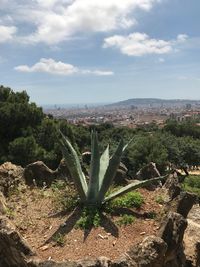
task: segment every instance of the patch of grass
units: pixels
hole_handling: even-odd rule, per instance
[[[78,196],[76,191],[70,186],[66,185],[66,182],[64,185],[61,183],[60,183],[57,182],[52,185],[52,197],[54,208],[58,211],[65,210],[69,210],[69,211],[76,207],[78,203]]]
[[[6,208],[5,213],[6,211],[6,215],[7,215],[9,219],[13,219],[15,216],[15,211],[11,208],[7,207],[9,208]]]
[[[9,197],[7,198],[11,198],[13,196],[19,196],[21,192],[18,186],[16,185],[11,185],[8,190],[7,196]]]
[[[200,196],[200,176],[198,175],[189,175],[185,180],[183,184],[182,183],[182,188],[186,191],[197,194],[199,198]]]
[[[125,215],[121,215],[119,221],[118,219],[117,224],[121,226],[122,225],[128,225],[132,224],[135,220],[135,217],[133,215],[123,214]]]
[[[55,190],[53,191],[58,190],[64,190],[66,187],[66,182],[61,180],[56,180],[58,181],[54,181],[51,185],[52,190]]]
[[[115,208],[131,208],[135,207],[136,208],[140,208],[141,206],[144,202],[143,196],[138,192],[136,191],[132,191],[134,192],[130,192],[121,197],[115,199],[106,204],[106,208],[110,209],[111,210]]]
[[[101,218],[99,210],[95,209],[87,209],[85,208],[82,213],[81,216],[81,217],[76,223],[76,228],[85,229],[83,230],[90,229],[92,227],[96,227],[100,226],[101,220]]]
[[[65,242],[65,240],[64,235],[63,235],[60,233],[57,234],[57,235],[53,237],[53,241],[59,246],[64,246]]]
[[[156,212],[152,211],[151,211],[147,213],[146,214],[146,218],[151,219],[155,219],[157,216]]]
[[[165,200],[164,202],[164,199],[162,195],[157,195],[155,198],[155,202],[159,204],[164,204]]]

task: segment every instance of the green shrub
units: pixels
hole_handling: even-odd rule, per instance
[[[158,194],[155,198],[155,202],[157,202],[159,204],[164,204],[165,201],[164,200],[163,196],[159,195]]]
[[[187,191],[197,194],[200,198],[200,176],[196,175],[191,175],[187,177],[186,176],[185,182],[184,180],[183,186],[182,186],[185,191]]]
[[[64,235],[63,235],[60,233],[56,234],[53,238],[53,241],[59,246],[64,246],[65,242]]]
[[[52,191],[52,196],[53,204],[55,209],[60,211],[64,210],[68,210],[69,211],[76,207],[78,203],[78,197],[76,191],[71,187],[67,185],[66,184],[65,182],[61,181],[56,181],[51,185]]]
[[[131,224],[135,221],[135,217],[132,215],[124,214],[123,216],[122,214],[120,218],[117,222],[117,224],[121,226],[122,225],[127,225]]]
[[[88,229],[92,227],[96,227],[100,226],[101,220],[100,214],[99,211],[100,210],[94,209],[93,210],[85,208],[82,213],[81,218],[77,221],[76,226],[78,228],[85,229],[83,230]]]
[[[108,208],[130,208],[134,207],[139,209],[144,202],[143,196],[138,192],[137,191],[133,191],[133,192],[126,193],[124,196],[120,197],[117,198],[113,200],[109,203],[107,204],[108,206]]]

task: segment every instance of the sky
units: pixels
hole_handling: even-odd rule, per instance
[[[31,100],[40,105],[45,104],[103,103],[108,103],[132,98],[136,98],[195,99],[200,99],[200,0],[28,0],[0,0],[0,84],[10,87],[16,91],[26,90]]]

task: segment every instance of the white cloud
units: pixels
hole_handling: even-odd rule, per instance
[[[185,42],[188,38],[188,35],[184,34],[179,34],[177,37],[177,41],[181,42]]]
[[[56,62],[56,61],[50,58],[50,59],[41,58],[39,62],[30,67],[26,65],[21,65],[14,68],[16,70],[22,72],[30,72],[28,73],[35,72],[41,72],[53,74],[62,75],[69,76],[67,75],[80,74],[91,74],[99,76],[107,76],[115,74],[111,71],[93,70],[84,70],[80,69],[77,67],[70,64],[64,63],[60,61]]]
[[[147,34],[143,33],[135,32],[137,33],[132,33],[127,36],[117,35],[112,36],[105,39],[104,38],[104,42],[103,47],[106,48],[113,47],[118,49],[122,52],[120,53],[130,56],[141,56],[149,54],[165,54],[170,52],[173,51],[173,46],[174,46],[181,41],[182,42],[183,42],[187,39],[187,35],[184,34],[178,35],[176,40],[170,40],[168,41],[156,39],[151,39]]]
[[[31,67],[30,67],[26,65],[21,65],[14,68],[18,71],[25,72],[44,72],[53,74],[66,75],[70,75],[78,72],[78,69],[72,65],[71,64],[67,64],[60,61],[57,62],[52,59],[48,59],[42,58],[40,61]]]
[[[8,26],[0,25],[0,43],[2,43],[12,40],[15,33],[17,32],[17,28],[13,26]]]
[[[99,76],[109,76],[114,75],[114,72],[113,71],[109,71],[95,70],[81,70],[83,71],[79,71],[83,74],[91,74]]]
[[[75,35],[85,32],[106,32],[122,28],[128,28],[136,23],[135,12],[139,9],[146,11],[149,11],[153,6],[155,4],[161,1],[161,0],[97,0],[39,0],[26,1],[14,0],[10,1],[3,0],[4,4],[4,10],[6,5],[8,13],[17,21],[29,23],[32,26],[34,26],[35,30],[29,34],[20,39],[20,41],[32,43],[42,42],[50,45],[57,44]]]

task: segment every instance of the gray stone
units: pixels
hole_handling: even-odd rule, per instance
[[[165,259],[166,265],[166,267],[169,266],[177,267],[184,266],[186,259],[184,253],[183,242],[183,238],[185,230],[187,226],[187,220],[181,215],[177,213],[173,212],[169,212],[163,220],[162,224],[161,222],[161,227],[159,232],[158,235],[160,237],[164,240],[167,245],[167,250]]]
[[[0,191],[5,195],[3,196],[8,196],[8,195],[10,191],[11,190],[17,187],[19,184],[23,182],[23,168],[20,166],[15,165],[9,162],[5,162],[4,164],[0,165]]]
[[[134,247],[127,252],[128,260],[130,260],[130,266],[145,267],[160,267],[164,266],[165,259],[165,255],[167,250],[167,245],[161,238],[154,236],[148,236],[138,245]]]
[[[168,191],[168,194],[171,200],[175,198],[179,195],[181,191],[181,187],[179,183],[179,179],[177,173],[175,172],[172,174],[170,174],[165,183],[163,187],[165,189]]]
[[[2,215],[6,213],[6,209],[7,209],[6,205],[6,201],[4,196],[2,192],[0,192],[0,215]]]
[[[35,184],[38,186],[44,186],[45,183],[48,186],[52,185],[51,184],[55,179],[54,171],[53,171],[49,168],[41,161],[37,161],[26,166],[26,167],[24,170],[24,176],[26,183],[26,184],[31,185]]]
[[[136,177],[135,178],[139,180],[145,180],[160,176],[160,173],[156,167],[156,164],[152,162],[150,162],[150,163],[141,168],[136,174]]]
[[[26,242],[22,237],[16,230],[14,226],[6,217],[2,216],[0,218],[0,267],[27,267],[27,257],[33,256],[34,254],[33,252]]]

